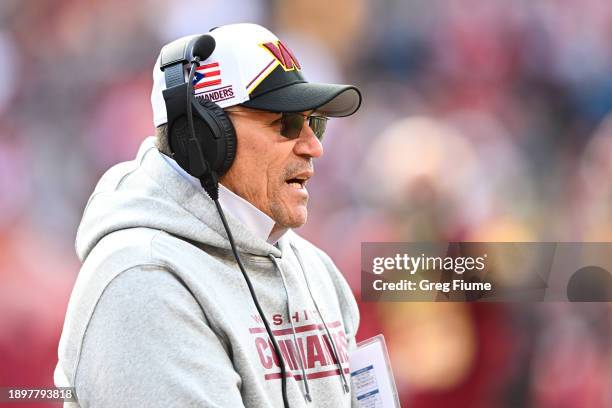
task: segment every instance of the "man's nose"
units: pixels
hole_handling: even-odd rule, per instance
[[[298,155],[307,157],[312,158],[317,158],[323,155],[323,148],[320,140],[316,136],[308,124],[308,120],[306,120],[294,147],[294,152]]]

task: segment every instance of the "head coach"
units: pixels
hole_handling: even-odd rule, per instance
[[[354,86],[310,83],[303,78],[301,65],[289,47],[268,30],[255,24],[234,24],[213,29],[207,34],[182,38],[164,46],[154,68],[151,100],[157,134],[144,140],[135,160],[115,165],[103,175],[88,202],[76,238],[76,252],[83,263],[70,299],[59,348],[59,361],[54,374],[56,385],[74,387],[79,401],[66,406],[95,407],[283,407],[339,407],[352,405],[347,356],[354,345],[359,319],[356,303],[344,278],[326,254],[291,230],[307,222],[308,180],[314,175],[313,161],[324,154],[321,143],[327,118],[352,115],[359,108],[362,96]]]

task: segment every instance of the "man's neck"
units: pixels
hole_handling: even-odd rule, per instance
[[[233,192],[222,184],[219,184],[219,201],[224,211],[236,219],[247,229],[256,236],[264,240],[273,245],[281,238],[288,229],[283,227],[279,227],[271,218],[248,201]],[[165,155],[161,156],[183,177],[198,189],[202,189],[200,182],[198,179],[190,175],[183,169],[171,158]]]
[[[228,212],[235,218],[239,220],[246,228],[259,237],[274,245],[284,234],[287,230],[287,228],[280,227],[275,223],[273,219],[252,204],[223,185],[219,183],[219,199],[222,206]]]

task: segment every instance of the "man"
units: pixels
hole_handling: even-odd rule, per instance
[[[199,183],[172,158],[164,98],[165,80],[158,61],[154,71],[152,101],[157,137],[145,139],[135,160],[114,166],[102,178],[88,202],[77,234],[76,248],[83,265],[72,293],[61,339],[55,377],[56,386],[75,386],[80,407],[166,407],[170,406],[261,407],[283,406],[338,407],[352,404],[348,378],[348,354],[354,345],[359,319],[356,303],[346,282],[327,255],[291,230],[306,223],[308,194],[305,186],[313,173],[312,161],[322,155],[321,128],[310,129],[308,116],[347,116],[357,111],[362,97],[353,86],[314,84],[304,81],[299,63],[289,49],[265,28],[248,23],[220,27],[210,32],[217,43],[213,53],[199,65],[194,87],[196,98],[212,100],[225,110],[235,128],[237,143],[236,159],[220,180],[219,201],[224,211],[239,254],[264,315],[259,315],[230,247],[225,229],[213,203]],[[263,326],[263,318],[269,323],[282,360]],[[282,361],[286,370],[285,387],[281,378]]]

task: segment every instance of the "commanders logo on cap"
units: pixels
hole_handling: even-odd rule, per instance
[[[280,41],[274,42],[269,42],[261,44],[260,45],[270,52],[276,60],[282,66],[285,71],[297,70],[301,70],[301,67],[297,59],[287,46]]]
[[[257,44],[264,52],[265,58],[273,57],[250,81],[247,85],[247,92],[252,98],[256,95],[281,86],[285,83],[288,84],[294,81],[304,81],[301,72],[301,66],[294,54],[283,42],[277,39],[276,41],[268,41]]]

